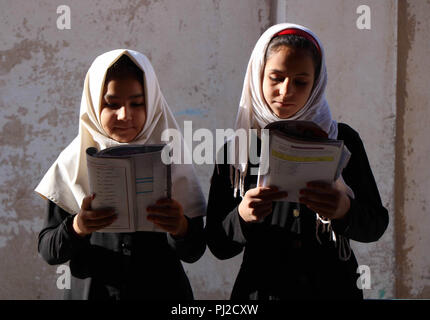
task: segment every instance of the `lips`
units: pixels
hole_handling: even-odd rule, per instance
[[[124,127],[126,128],[118,127],[113,128],[116,130],[124,131],[129,130],[134,128],[132,127]]]
[[[294,103],[284,102],[275,101],[275,103],[282,107],[291,107],[296,105]]]

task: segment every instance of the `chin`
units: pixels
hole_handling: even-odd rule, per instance
[[[291,117],[292,115],[291,113],[287,112],[286,113],[284,109],[283,112],[278,109],[275,109],[273,112],[276,116],[282,119],[287,119]]]
[[[275,107],[277,108],[272,108],[272,112],[278,117],[282,119],[288,119],[296,114],[301,108],[298,110],[286,110],[286,108],[279,108]]]
[[[136,132],[114,132],[110,137],[114,140],[121,143],[127,143],[131,142],[136,138],[137,134],[134,133]]]
[[[110,137],[114,140],[121,143],[128,143],[133,141],[135,137],[130,138],[132,137],[116,136],[112,136],[114,137]]]
[[[290,114],[279,114],[278,117],[282,119],[288,119],[293,116]]]

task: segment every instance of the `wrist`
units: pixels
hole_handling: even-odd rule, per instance
[[[172,237],[173,236],[176,238],[182,238],[186,236],[188,229],[188,219],[184,216],[182,216],[182,218],[179,224],[179,226],[178,230],[174,233],[172,233]]]
[[[243,215],[241,211],[242,209],[241,204],[242,206],[242,202],[238,205],[237,210],[238,214],[240,218],[243,222],[247,223],[248,221],[244,215]]]
[[[75,215],[73,219],[73,221],[71,227],[72,230],[71,231],[76,235],[82,238],[83,238],[88,235],[81,231],[81,229],[79,227],[77,219],[78,219],[78,215]]]
[[[346,195],[345,199],[344,203],[345,202],[344,208],[336,218],[338,220],[346,220],[347,215],[349,211],[351,204],[351,202],[349,196]]]

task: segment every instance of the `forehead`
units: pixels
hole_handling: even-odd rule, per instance
[[[142,83],[138,80],[132,77],[127,77],[125,78],[115,78],[108,80],[105,84],[104,89],[104,93],[111,95],[129,95],[144,94],[144,89]]]
[[[268,58],[266,62],[265,69],[267,71],[276,71],[292,73],[307,73],[313,76],[314,72],[314,65],[311,54],[308,50],[299,48],[295,48],[284,46],[282,46],[271,54]]]

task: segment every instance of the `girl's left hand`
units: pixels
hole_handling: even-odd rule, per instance
[[[165,198],[157,201],[155,205],[152,205],[146,208],[148,213],[147,219],[155,224],[164,230],[176,237],[183,237],[186,235],[188,228],[188,221],[185,217],[183,213],[183,209],[180,203],[173,199],[169,199]]]
[[[300,190],[300,197],[299,201],[307,206],[307,207],[326,219],[343,219],[350,208],[350,200],[346,192],[345,187],[340,180],[336,180],[335,182],[329,183],[318,181],[314,181],[307,183],[307,188]]]

